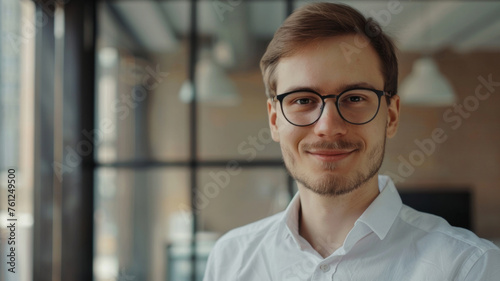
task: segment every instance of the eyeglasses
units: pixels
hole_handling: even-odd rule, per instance
[[[288,122],[296,126],[308,126],[314,124],[321,117],[325,104],[325,100],[331,98],[336,98],[335,103],[338,112],[342,119],[349,123],[357,125],[365,124],[373,120],[379,111],[381,97],[385,95],[391,97],[390,93],[368,88],[356,88],[346,90],[337,95],[323,95],[311,90],[298,90],[285,93],[276,96],[273,100],[279,100],[282,112]]]

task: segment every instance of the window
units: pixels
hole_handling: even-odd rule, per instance
[[[2,33],[0,40],[0,151],[0,173],[1,177],[0,186],[0,232],[1,238],[0,251],[2,255],[2,273],[1,280],[10,279],[9,275],[23,281],[32,280],[33,274],[32,265],[33,245],[32,241],[33,231],[34,155],[34,76],[34,35],[36,31],[36,24],[34,14],[34,4],[30,1],[18,1],[0,0],[0,29]]]
[[[202,280],[208,254],[216,239],[229,230],[283,210],[290,200],[290,180],[283,166],[279,146],[272,141],[268,126],[265,94],[258,63],[272,34],[267,28],[270,24],[277,28],[286,15],[285,1],[257,1],[236,3],[209,1],[197,1],[195,19],[191,17],[192,7],[189,1],[115,1],[100,3],[98,7],[96,61],[96,129],[92,134],[97,140],[95,158],[94,279],[111,280],[120,276],[146,280]],[[191,29],[192,22],[197,22],[196,29]]]

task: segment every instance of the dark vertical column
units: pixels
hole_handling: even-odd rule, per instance
[[[192,226],[191,257],[191,281],[196,281],[197,261],[196,251],[197,245],[196,237],[198,222],[196,207],[197,189],[197,173],[198,169],[197,154],[197,90],[197,86],[195,82],[195,71],[197,59],[198,44],[197,23],[197,0],[191,0],[190,15],[190,28],[189,61],[188,76],[189,80],[192,84],[193,94],[193,99],[190,105],[190,168],[191,196]]]
[[[34,183],[34,230],[33,253],[33,280],[38,281],[52,281],[52,235],[53,213],[53,184],[54,174],[52,168],[52,164],[54,160],[54,89],[54,62],[55,58],[54,33],[54,7],[46,6],[36,0],[36,12],[43,16],[46,21],[36,31],[35,76],[35,157],[34,173],[36,177]]]
[[[149,182],[150,178],[149,169],[138,169],[134,168],[131,172],[133,172],[133,182],[131,182],[133,211],[132,216],[133,237],[132,241],[133,245],[133,257],[131,260],[130,271],[136,280],[151,280],[151,257],[152,241],[154,225],[152,224],[152,220],[154,209],[154,205],[150,203],[154,197],[153,184]],[[147,115],[148,102],[140,102],[135,105],[133,116],[135,125],[134,128],[135,157],[139,158],[149,154],[142,153],[146,147],[148,133],[147,132],[148,124]],[[143,87],[139,83],[133,87],[135,88]]]
[[[294,185],[294,179],[290,176],[292,175],[288,174],[288,179],[287,183],[288,191],[290,198],[293,198],[294,194],[294,188],[293,183]],[[286,17],[287,17],[293,12],[294,8],[293,0],[286,0]]]
[[[62,179],[61,210],[62,234],[61,261],[61,280],[84,281],[92,280],[93,238],[93,205],[94,183],[94,140],[91,136],[94,129],[95,73],[95,35],[96,13],[95,1],[71,0],[64,3],[64,37],[63,84],[63,143],[62,152],[64,163],[70,168],[63,175]],[[66,160],[72,157],[79,158],[79,165],[69,165]]]
[[[286,0],[286,15],[287,17],[293,12],[294,8],[293,0]]]

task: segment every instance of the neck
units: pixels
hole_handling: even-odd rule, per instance
[[[357,189],[349,193],[342,195],[330,197],[319,195],[299,184],[300,200],[301,206],[299,214],[299,234],[310,243],[313,248],[322,256],[325,258],[332,254],[337,249],[342,246],[347,235],[353,227],[355,222],[379,194],[378,183],[378,177],[374,176]]]

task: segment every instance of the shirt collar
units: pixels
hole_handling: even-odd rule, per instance
[[[399,213],[402,206],[402,202],[394,184],[388,176],[383,175],[379,175],[378,180],[380,194],[376,198],[359,218],[356,223],[364,223],[382,240],[384,239]]]
[[[297,192],[292,199],[284,213],[282,222],[283,226],[283,237],[285,238],[289,236],[292,236],[296,243],[300,246],[299,240],[299,236],[300,237],[298,228],[299,224],[299,219],[300,201],[299,192]]]
[[[383,175],[378,175],[378,184],[380,193],[377,197],[362,214],[355,224],[355,228],[361,223],[369,227],[381,240],[384,239],[399,213],[402,206],[402,202],[398,193],[390,177]],[[297,245],[302,248],[302,237],[300,237],[298,227],[299,219],[300,201],[299,192],[297,192],[292,199],[284,213],[282,223],[282,234],[284,238],[292,236]]]

